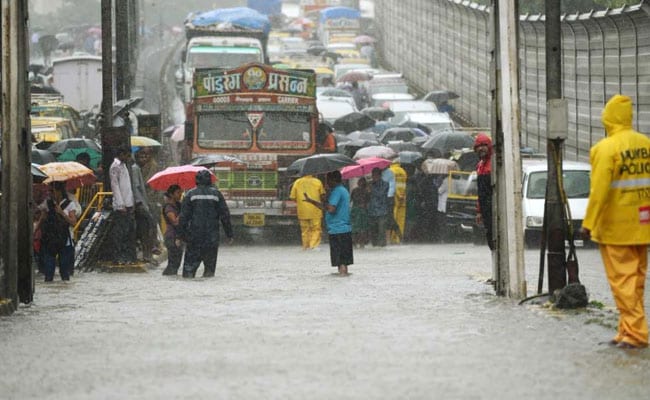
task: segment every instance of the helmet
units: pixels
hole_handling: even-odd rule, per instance
[[[204,170],[198,171],[196,174],[196,184],[199,185],[210,185],[212,181],[211,178],[211,173],[206,169]]]

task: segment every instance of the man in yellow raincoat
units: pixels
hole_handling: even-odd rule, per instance
[[[320,245],[322,232],[321,223],[323,215],[321,210],[305,200],[305,192],[309,198],[314,199],[321,200],[325,194],[324,186],[320,180],[311,175],[306,175],[296,180],[291,188],[290,199],[296,201],[297,209],[297,215],[301,230],[302,246],[303,250],[314,249]]]
[[[607,103],[601,115],[607,136],[592,147],[590,154],[592,169],[590,196],[582,230],[584,235],[598,243],[610,286],[620,314],[617,335],[608,343],[623,348],[639,348],[648,346],[648,326],[644,309],[644,287],[647,269],[647,246],[650,241],[650,138],[633,130],[632,125],[633,104],[629,96],[615,95]]]
[[[393,217],[399,228],[399,232],[391,231],[391,243],[400,243],[404,233],[406,214],[406,192],[407,172],[396,162],[391,164],[390,168],[395,177],[395,191]]]

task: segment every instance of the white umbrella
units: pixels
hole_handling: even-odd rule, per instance
[[[392,149],[388,147],[384,146],[370,146],[368,147],[362,148],[357,151],[353,158],[356,160],[366,158],[372,157],[376,157],[388,159],[393,159],[399,155]]]

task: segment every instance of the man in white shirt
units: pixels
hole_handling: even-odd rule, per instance
[[[113,256],[113,261],[119,264],[132,263],[136,261],[135,238],[134,198],[128,164],[131,154],[129,147],[125,147],[120,149],[109,170],[111,187],[113,195],[113,216],[114,220],[113,237],[115,252]]]

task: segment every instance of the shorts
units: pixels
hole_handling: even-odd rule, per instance
[[[351,232],[336,234],[329,234],[329,240],[331,264],[333,267],[337,267],[341,265],[353,265],[353,244]]]

